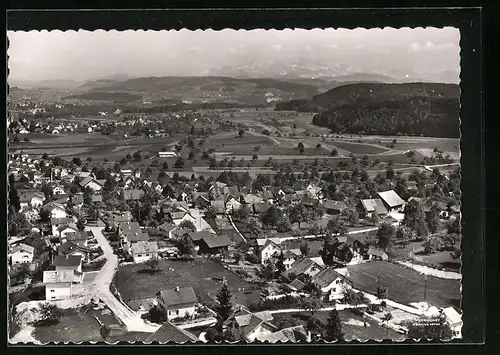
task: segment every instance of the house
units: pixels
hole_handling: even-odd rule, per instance
[[[385,216],[388,212],[385,206],[383,201],[380,199],[363,199],[357,204],[356,208],[359,212],[360,216],[364,218],[373,216],[375,213],[379,216]]]
[[[330,215],[338,215],[348,208],[348,207],[345,202],[341,201],[331,200],[325,200],[323,203],[323,207],[325,208],[325,212]]]
[[[81,255],[67,255],[69,256],[62,255],[58,255],[54,257],[53,265],[55,266],[56,270],[56,271],[60,271],[71,270],[80,273],[82,272],[82,259]]]
[[[88,243],[88,240],[93,238],[94,237],[92,232],[90,231],[78,231],[76,232],[70,232],[66,233],[62,236],[61,237],[61,242],[71,241],[72,242],[78,245],[85,247],[87,247]]]
[[[271,206],[269,203],[265,202],[261,202],[257,203],[253,203],[252,206],[252,210],[254,214],[261,214],[266,212]]]
[[[72,292],[72,284],[75,277],[73,270],[65,270],[61,271],[55,270],[49,271],[43,271],[43,283],[45,286],[45,299],[51,301],[63,299],[67,299],[71,298]]]
[[[263,202],[263,199],[259,196],[252,194],[247,194],[241,197],[241,203],[249,205],[253,205],[254,204]]]
[[[140,226],[137,222],[121,222],[118,227],[119,231],[119,235],[122,240],[122,244],[125,249],[129,250],[134,243],[141,241],[149,241],[149,235],[143,232]]]
[[[444,317],[444,318],[449,325],[451,329],[451,330],[455,332],[455,337],[460,338],[461,338],[461,332],[463,324],[462,317],[462,315],[458,312],[454,308],[450,306],[450,307],[442,309],[442,313]]]
[[[316,207],[319,205],[319,200],[313,197],[306,193],[303,196],[300,203],[304,206],[307,207],[315,208]]]
[[[66,194],[66,192],[62,186],[57,186],[53,188],[53,194],[56,195],[62,195]]]
[[[83,207],[84,202],[83,195],[79,194],[78,195],[74,195],[71,197],[71,201],[75,207],[79,209]]]
[[[128,169],[121,169],[120,172],[121,176],[124,177],[131,176],[132,174],[132,170]]]
[[[138,242],[131,244],[131,254],[135,263],[142,263],[152,258],[158,258],[158,246],[157,242],[153,241],[138,241]]]
[[[79,182],[79,184],[83,190],[84,189],[88,187],[94,191],[101,191],[103,188],[103,184],[102,184],[98,181],[90,176],[88,176]]]
[[[291,289],[294,291],[299,292],[304,289],[304,287],[307,285],[305,284],[297,278],[298,279],[293,280],[289,285],[290,289]]]
[[[260,192],[260,196],[263,200],[264,201],[270,204],[273,204],[275,199],[275,197],[272,191],[270,190],[266,190],[261,193]]]
[[[45,196],[44,193],[37,191],[23,190],[25,191],[19,191],[19,197],[21,210],[24,210],[29,207],[36,208],[40,208],[45,200]]]
[[[58,218],[58,219],[67,217],[67,213],[65,207],[61,204],[51,201],[43,206],[42,209],[47,210],[50,214],[50,218]]]
[[[67,225],[71,223],[74,223],[74,219],[70,218],[51,218],[50,220],[52,231],[52,235],[55,236],[59,236],[58,229],[59,227],[63,225]]]
[[[279,238],[269,238],[265,239],[257,239],[258,249],[258,256],[260,261],[262,265],[265,265],[268,261],[273,259],[276,255],[282,252],[282,248],[278,245],[280,244]]]
[[[387,190],[389,191],[379,192],[377,194],[383,202],[385,207],[389,212],[394,211],[400,210],[404,207],[405,203],[405,201],[393,190]]]
[[[349,285],[345,277],[341,274],[336,271],[332,268],[327,268],[322,270],[313,277],[313,282],[320,288],[322,292],[326,297],[328,301],[331,301],[343,298],[343,292],[345,288]]]
[[[138,168],[136,168],[133,173],[134,178],[136,179],[140,179],[141,177],[141,170]]]
[[[231,239],[226,235],[218,235],[210,233],[203,235],[203,236],[200,242],[200,251],[203,252],[214,253],[218,253],[222,251],[227,250],[232,243]]]
[[[226,204],[226,211],[227,213],[231,213],[234,211],[239,209],[242,205],[240,201],[238,201],[238,199],[232,196],[231,196],[227,199]]]
[[[293,263],[289,269],[285,271],[284,275],[288,277],[288,276],[292,275],[298,276],[304,274],[306,274],[313,277],[321,271],[324,268],[314,261],[309,258],[302,258]]]
[[[162,344],[170,342],[178,344],[198,342],[201,340],[199,338],[185,330],[181,329],[170,322],[165,322],[157,331],[144,340],[145,343],[158,342],[156,343]]]
[[[367,252],[368,260],[384,260],[384,261],[388,260],[388,255],[383,251],[382,250],[371,247],[370,246]]]
[[[162,290],[158,292],[156,296],[159,310],[164,313],[168,320],[195,315],[195,308],[198,303],[198,300],[192,287],[175,287],[174,289]]]
[[[91,251],[90,249],[84,246],[79,245],[76,243],[71,241],[67,241],[59,246],[58,250],[58,254],[67,258],[69,256],[80,256],[83,262],[89,262],[89,258]]]
[[[211,204],[208,195],[208,193],[199,192],[195,192],[192,196],[192,203],[193,207],[200,209],[207,209]]]
[[[284,259],[283,263],[285,267],[285,269],[289,269],[292,265],[296,261],[302,256],[300,249],[290,249],[283,252]]]
[[[68,223],[68,224],[60,225],[57,229],[57,236],[60,238],[61,242],[67,241],[66,240],[66,234],[71,233],[76,233],[79,231],[75,223]]]
[[[224,329],[236,329],[242,331],[243,335],[247,341],[251,342],[267,334],[273,333],[279,329],[270,322],[274,319],[272,315],[269,311],[264,311],[253,313],[243,307],[239,307],[241,308],[228,318],[223,324]]]
[[[131,190],[122,190],[121,194],[122,198],[126,201],[137,201],[141,199],[144,195],[146,193],[142,190],[137,189],[133,189]]]
[[[225,214],[226,210],[225,201],[223,200],[211,200],[210,203],[210,207],[214,209],[217,213],[218,214]]]
[[[11,253],[10,253],[12,265],[20,264],[25,263],[30,263],[33,261],[34,253],[34,248],[31,246],[22,243],[12,248]]]
[[[272,333],[259,334],[256,338],[256,340],[264,342],[268,342],[272,344],[280,342],[290,342],[295,343],[304,341],[309,343],[311,340],[311,334],[305,329],[303,325],[286,328]]]
[[[172,231],[178,227],[174,224],[169,222],[166,222],[158,226],[158,229],[162,232],[166,233],[171,240],[172,238]]]
[[[98,194],[92,194],[91,199],[92,203],[98,203],[103,202],[102,195]]]

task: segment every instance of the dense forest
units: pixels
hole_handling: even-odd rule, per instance
[[[359,83],[338,87],[316,96],[311,100],[292,101],[278,104],[275,110],[294,110],[306,112],[320,112],[313,117],[313,124],[329,128],[336,133],[394,135],[399,134],[444,137],[459,137],[460,90],[458,85],[450,84],[420,83],[394,84],[370,83]]]

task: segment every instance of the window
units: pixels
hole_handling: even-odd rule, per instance
[[[146,254],[147,257],[151,256],[149,255],[151,254]]]
[[[179,310],[176,310],[176,315],[179,315]]]
[[[338,292],[336,290],[338,289],[334,288],[333,287],[333,291],[332,289],[333,293],[334,293]]]
[[[168,311],[168,315],[171,315],[171,311]]]
[[[51,289],[50,292],[55,292],[55,290],[53,289]]]

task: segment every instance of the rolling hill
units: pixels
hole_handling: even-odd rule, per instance
[[[394,135],[399,134],[433,136],[438,137],[459,137],[460,87],[455,84],[421,83],[387,84],[383,83],[358,83],[339,86],[319,95],[314,96],[311,100],[296,100],[277,104],[276,110],[293,110],[309,112],[320,112],[313,117],[313,124],[328,128],[337,133]]]
[[[140,96],[145,100],[153,102],[164,100],[180,100],[186,102],[200,103],[213,102],[231,102],[237,104],[260,105],[277,101],[307,98],[311,98],[323,91],[324,85],[314,85],[310,83],[284,81],[273,79],[256,79],[220,77],[215,76],[203,77],[147,77],[116,81],[117,80],[100,80],[86,83],[78,88],[76,92],[68,98],[86,100],[101,100],[111,99],[119,93],[127,93],[136,97]]]

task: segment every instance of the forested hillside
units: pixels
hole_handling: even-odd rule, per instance
[[[319,113],[313,117],[313,124],[329,128],[335,133],[370,134],[393,135],[400,134],[445,137],[459,137],[460,90],[458,85],[452,84],[418,83],[394,84],[370,83],[359,83],[338,87],[316,96],[311,100],[292,101],[285,103],[280,103],[276,106],[276,110],[293,110]]]

